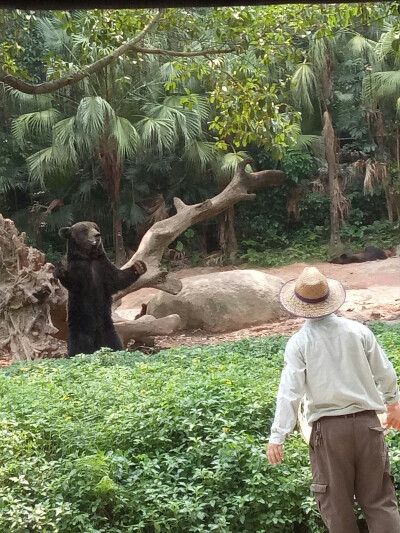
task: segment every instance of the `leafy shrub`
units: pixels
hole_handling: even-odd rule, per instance
[[[306,446],[297,434],[286,445],[287,458],[284,464],[274,468],[267,465],[264,450],[272,419],[285,342],[284,337],[274,337],[267,340],[256,339],[209,347],[180,348],[149,356],[123,352],[111,353],[105,350],[91,356],[80,356],[70,360],[49,360],[26,364],[15,364],[0,373],[0,407],[2,414],[0,431],[0,532],[100,533],[169,531],[183,533],[208,531],[278,533],[310,531],[307,524],[322,531],[309,490],[310,476]]]
[[[324,228],[320,226],[315,226],[314,230],[301,230],[296,233],[296,237],[284,247],[279,249],[268,247],[264,248],[254,241],[242,241],[241,245],[242,251],[240,258],[251,265],[255,265],[267,267],[278,266],[300,261],[302,262],[313,261],[326,261],[329,257],[327,245],[323,243],[323,236]]]
[[[349,222],[345,222],[340,230],[340,234],[344,242],[347,242],[349,247],[353,250],[358,249],[362,249],[366,246],[375,246],[385,248],[389,248],[398,245],[400,240],[400,228],[399,223],[392,224],[387,221],[385,222],[376,221],[366,226],[360,223],[350,224]]]
[[[0,373],[0,531],[18,533],[138,533],[170,532],[181,533],[212,531],[230,533],[321,533],[325,530],[318,516],[309,487],[311,481],[306,444],[296,432],[287,442],[283,464],[270,468],[263,453],[272,421],[286,338],[278,336],[265,339],[250,339],[213,346],[182,348],[160,352],[152,356],[103,350],[91,356],[79,356],[71,360],[51,360],[13,365]],[[375,324],[374,331],[400,372],[400,328]],[[390,431],[389,441],[396,484],[400,482],[399,436]]]

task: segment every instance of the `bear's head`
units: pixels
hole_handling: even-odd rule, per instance
[[[105,255],[100,233],[99,228],[94,222],[86,221],[79,222],[69,227],[64,227],[59,230],[59,235],[63,238],[67,240],[67,259],[91,259],[100,257]]]

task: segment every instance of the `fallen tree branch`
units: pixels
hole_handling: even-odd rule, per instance
[[[174,216],[155,223],[144,235],[137,251],[132,257],[122,268],[126,268],[132,265],[135,260],[143,260],[146,264],[148,269],[145,275],[141,276],[136,282],[127,289],[117,294],[114,298],[115,303],[127,294],[142,287],[154,287],[176,295],[182,288],[181,282],[170,274],[160,269],[160,262],[164,251],[168,246],[172,242],[190,226],[220,214],[228,208],[241,201],[252,201],[256,195],[252,192],[263,187],[279,186],[285,179],[284,172],[276,170],[268,170],[250,173],[246,172],[245,168],[252,160],[246,159],[239,163],[236,171],[231,181],[225,189],[218,195],[201,203],[188,205],[178,198],[174,198],[174,205],[177,211]]]

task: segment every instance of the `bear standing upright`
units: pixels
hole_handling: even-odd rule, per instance
[[[129,268],[120,270],[109,261],[103,246],[99,229],[95,223],[86,221],[77,223],[69,227],[59,229],[59,235],[67,241],[67,263],[66,267],[61,263],[56,265],[53,274],[68,291],[68,357],[81,353],[90,354],[103,347],[108,347],[114,350],[122,350],[123,346],[115,330],[112,319],[112,295],[126,288],[148,270],[142,261],[137,261]]]

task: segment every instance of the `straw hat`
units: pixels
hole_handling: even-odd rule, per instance
[[[332,313],[338,309],[345,301],[345,290],[341,282],[333,279],[327,278],[315,267],[306,267],[298,278],[289,281],[284,284],[280,290],[279,299],[282,306],[293,315],[306,318],[313,318],[322,317]]]

